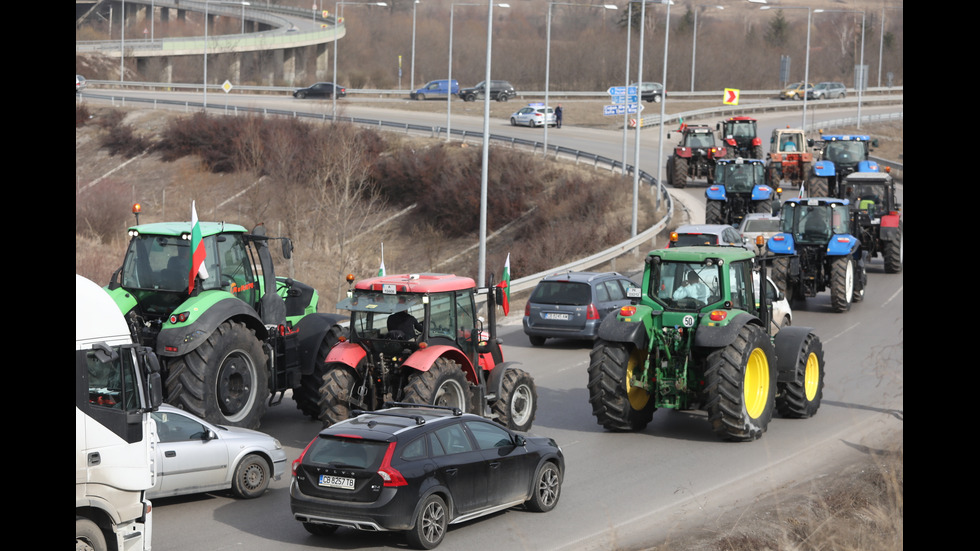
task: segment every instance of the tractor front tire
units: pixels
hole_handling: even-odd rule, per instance
[[[901,222],[898,227],[897,238],[883,243],[882,251],[884,262],[885,273],[898,273],[902,271],[903,263],[903,225]]]
[[[170,362],[166,384],[167,402],[213,423],[254,429],[258,428],[266,408],[266,401],[269,396],[267,358],[260,342],[252,331],[243,324],[228,320],[219,325],[206,341],[189,353]]]
[[[688,166],[689,164],[688,159],[675,157],[673,163],[673,174],[671,182],[674,187],[679,189],[686,187],[688,176]]]
[[[851,306],[855,285],[855,270],[853,260],[848,256],[843,256],[833,260],[831,267],[831,306],[835,312],[845,312],[849,310]]]
[[[652,419],[656,402],[654,396],[643,388],[631,385],[636,373],[642,369],[646,359],[647,352],[622,343],[609,342],[598,339],[590,355],[590,364],[588,370],[588,389],[594,416],[599,424],[609,431],[623,432],[643,430]]]
[[[427,371],[417,371],[410,375],[403,397],[403,401],[418,404],[428,404],[453,407],[457,408],[464,412],[469,411],[470,399],[469,385],[461,366],[448,358],[443,357],[437,359]]]
[[[775,396],[777,388],[777,368],[773,346],[766,332],[756,325],[746,324],[739,331],[733,343],[710,354],[707,359],[706,380],[706,410],[714,431],[723,438],[734,441],[751,441],[760,438],[767,429],[775,408]]]
[[[712,200],[707,200],[705,207],[705,224],[724,224],[724,221],[722,211],[722,201]]]
[[[357,377],[347,365],[339,363],[326,364],[322,379],[323,383],[318,392],[318,413],[317,418],[322,421],[324,428],[349,418],[351,409],[355,408],[368,410],[372,409],[368,405],[354,398],[357,385]]]
[[[812,417],[820,407],[824,383],[824,360],[821,340],[815,334],[809,333],[805,340],[796,360],[796,371],[793,381],[778,383],[779,395],[776,402],[777,410],[781,417],[802,419]]]
[[[296,407],[305,415],[315,420],[319,418],[321,412],[319,405],[321,388],[324,384],[324,376],[327,370],[326,358],[330,351],[339,341],[340,337],[344,335],[344,329],[336,324],[329,329],[320,345],[315,358],[312,373],[301,376],[299,386],[293,388],[293,398],[296,403]]]
[[[525,432],[530,429],[536,412],[537,402],[537,396],[535,384],[532,377],[524,371],[519,369],[508,369],[503,375],[499,396],[492,406],[492,411],[496,417],[496,421],[510,429]]]

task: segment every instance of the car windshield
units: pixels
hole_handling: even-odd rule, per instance
[[[867,158],[865,150],[865,142],[859,141],[832,141],[827,144],[825,148],[825,157],[836,164],[841,165],[853,165]]]
[[[768,232],[780,232],[780,225],[779,220],[774,218],[775,219],[752,219],[746,220],[744,227],[743,232],[761,233]]]
[[[559,305],[574,305],[578,306],[591,304],[592,300],[591,287],[586,283],[579,283],[567,281],[541,281],[535,289],[530,299],[530,302]]]
[[[726,186],[726,191],[731,192],[751,192],[754,186],[760,184],[764,184],[764,165],[756,163],[739,163],[725,163],[717,165],[716,169],[715,178],[716,182]]]

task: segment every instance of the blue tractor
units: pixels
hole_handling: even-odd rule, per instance
[[[772,263],[772,279],[789,300],[808,298],[830,289],[832,309],[837,312],[849,311],[852,302],[863,300],[867,279],[866,268],[869,253],[863,249],[858,238],[851,234],[850,223],[849,201],[835,198],[810,197],[786,199],[780,213],[781,232],[770,238],[767,243]]]
[[[812,171],[808,178],[806,193],[812,197],[836,197],[843,198],[841,183],[847,175],[856,172],[880,172],[878,164],[868,158],[872,147],[878,147],[878,141],[867,135],[822,135],[816,146],[821,155],[813,164]]]
[[[716,161],[714,181],[706,190],[706,207],[705,224],[717,224],[738,225],[747,213],[772,213],[772,201],[777,192],[774,188],[766,183],[766,166],[763,160],[739,158],[735,159],[720,159]]]

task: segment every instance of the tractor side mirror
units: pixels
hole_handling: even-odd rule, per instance
[[[282,254],[285,259],[291,259],[291,254],[293,250],[293,244],[289,238],[282,238]]]

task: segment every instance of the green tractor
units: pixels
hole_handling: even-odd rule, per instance
[[[766,281],[765,265],[756,266],[752,251],[717,247],[686,247],[651,251],[646,258],[642,289],[631,289],[634,302],[603,319],[590,357],[588,389],[593,412],[599,424],[609,431],[640,431],[647,426],[657,408],[684,410],[705,409],[714,432],[727,441],[752,441],[764,434],[775,411],[788,418],[808,418],[815,414],[820,406],[824,381],[824,361],[821,341],[809,327],[784,327],[774,337],[769,334],[770,297],[758,297],[759,281]]]
[[[107,290],[125,316],[137,343],[151,347],[162,361],[166,401],[214,423],[257,429],[268,405],[278,405],[288,389],[302,412],[315,419],[319,413],[318,401],[326,354],[344,333],[339,323],[347,317],[316,313],[318,294],[312,287],[288,278],[276,277],[268,241],[280,240],[284,258],[290,258],[293,243],[287,238],[269,238],[260,224],[250,234],[242,225],[207,222],[198,223],[206,256],[203,263],[207,277],[198,274],[191,287],[192,222],[171,222],[130,226],[131,239],[122,266],[114,273]]]

